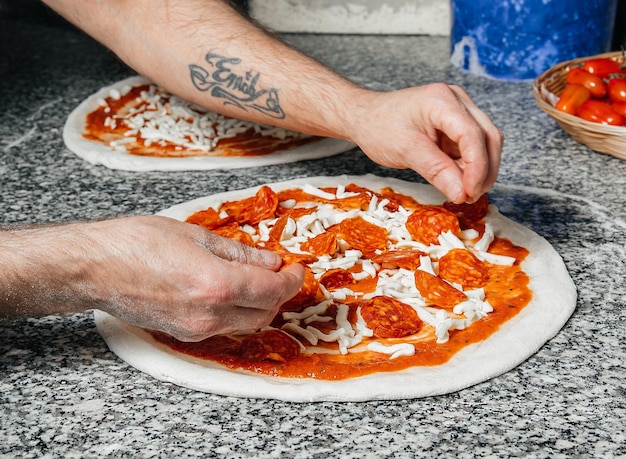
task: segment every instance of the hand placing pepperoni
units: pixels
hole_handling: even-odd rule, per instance
[[[496,179],[499,167],[503,136],[485,113],[476,106],[465,91],[455,85],[432,84],[416,88],[407,88],[394,91],[385,91],[375,94],[365,91],[357,97],[354,110],[349,113],[349,121],[341,124],[350,130],[347,136],[360,146],[363,152],[376,162],[384,166],[401,169],[413,169],[437,188],[451,201],[458,203],[475,201],[490,188]]]
[[[373,330],[375,336],[383,338],[398,338],[414,334],[418,332],[422,326],[422,322],[414,309],[405,303],[390,297],[384,296],[378,296],[371,299],[360,302],[361,315],[369,328]]]
[[[315,277],[312,271],[307,267],[305,270],[304,281],[301,287],[295,296],[280,306],[280,312],[299,312],[316,301],[316,299],[323,300],[323,295],[320,290],[319,286],[319,282]]]
[[[210,336],[245,329],[254,329],[266,327],[278,312],[281,305],[296,294],[304,279],[304,268],[299,265],[284,265],[275,253],[256,249],[221,236],[200,226],[161,216],[145,216],[78,224],[67,224],[60,230],[45,227],[27,232],[17,231],[11,234],[11,241],[26,255],[40,251],[40,247],[52,247],[51,241],[61,239],[72,246],[73,255],[70,262],[41,273],[38,277],[38,290],[30,289],[28,297],[14,297],[15,307],[29,307],[32,314],[52,313],[52,307],[61,312],[80,311],[97,308],[137,327],[164,332],[182,341],[200,341]],[[78,262],[87,267],[79,278],[70,273]],[[64,288],[63,294],[52,295],[62,283]],[[26,292],[27,288],[19,288],[17,292]]]

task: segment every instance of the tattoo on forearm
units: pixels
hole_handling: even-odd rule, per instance
[[[214,53],[209,53],[204,57],[209,68],[193,64],[189,65],[191,81],[195,88],[203,92],[210,91],[211,96],[224,99],[224,105],[233,105],[245,111],[256,110],[272,118],[281,119],[285,118],[285,113],[280,105],[277,88],[261,89],[257,88],[257,84],[260,77],[260,73],[249,70],[242,74],[237,74],[237,67],[242,61],[238,58],[230,58]]]

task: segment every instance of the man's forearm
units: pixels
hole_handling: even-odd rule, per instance
[[[494,183],[498,172],[502,143],[502,134],[461,88],[440,83],[386,92],[369,91],[361,88],[276,39],[251,23],[226,3],[217,0],[44,0],[50,5],[111,49],[140,73],[182,98],[223,114],[260,123],[270,124],[315,135],[346,139],[358,145],[368,157],[383,166],[414,169],[454,202],[475,201]]]
[[[356,94],[362,91],[358,87],[255,26],[225,2],[220,0],[138,0],[134,1],[96,0],[88,2],[78,2],[71,0],[45,0],[49,5],[111,49],[123,60],[137,71],[180,97],[224,114],[257,122],[276,125],[312,134],[341,138],[350,138],[344,121],[349,111],[343,106],[347,101],[354,102]]]
[[[79,311],[85,308],[78,301],[81,297],[77,295],[77,289],[85,267],[84,260],[80,260],[80,248],[70,240],[70,232],[60,232],[57,226],[37,229],[27,229],[12,231],[0,231],[0,318],[8,318],[24,316],[35,316],[63,312]]]

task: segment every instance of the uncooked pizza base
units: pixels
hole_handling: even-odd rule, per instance
[[[414,367],[398,372],[382,372],[345,380],[335,381],[273,377],[226,369],[212,362],[177,353],[166,346],[155,341],[147,332],[123,322],[101,311],[95,311],[96,326],[111,350],[130,365],[161,380],[199,391],[235,397],[266,398],[298,402],[327,401],[357,401],[419,398],[454,392],[487,380],[511,370],[532,355],[559,331],[573,312],[576,304],[576,289],[560,256],[546,240],[527,228],[499,214],[494,206],[490,206],[490,213],[485,219],[492,224],[496,234],[528,249],[529,254],[521,266],[529,276],[533,299],[521,312],[505,323],[486,340],[464,348],[443,365]],[[445,198],[431,186],[369,175],[361,176],[320,177],[287,181],[270,185],[275,191],[307,183],[320,187],[354,183],[375,191],[388,186],[400,193],[410,195],[425,204],[441,204]],[[258,187],[200,198],[178,205],[159,213],[182,221],[192,213],[223,201],[240,199],[255,193]]]
[[[255,167],[322,158],[338,154],[354,148],[354,144],[344,140],[327,138],[301,146],[260,156],[210,156],[162,157],[132,155],[123,151],[117,151],[102,143],[84,138],[85,121],[89,113],[97,109],[100,105],[100,101],[109,96],[112,90],[121,90],[126,87],[149,83],[144,77],[134,76],[117,82],[98,91],[90,96],[71,112],[66,121],[63,131],[63,138],[67,148],[84,160],[92,164],[105,166],[112,169],[131,171],[175,171],[225,169]]]

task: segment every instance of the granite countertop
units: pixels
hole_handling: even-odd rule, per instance
[[[0,457],[329,457],[586,457],[623,457],[626,453],[626,325],[626,205],[626,161],[593,152],[573,140],[533,103],[530,84],[495,81],[461,73],[448,64],[447,37],[288,35],[288,41],[363,85],[384,89],[440,81],[463,85],[480,107],[490,114],[506,136],[501,174],[489,197],[504,214],[536,231],[552,243],[563,258],[579,291],[575,313],[559,333],[520,366],[498,377],[452,394],[422,399],[357,403],[292,403],[231,398],[201,393],[158,381],[130,367],[110,352],[94,326],[92,312],[0,323]],[[130,173],[89,165],[65,149],[60,133],[66,117],[75,106],[98,88],[133,74],[109,52],[78,31],[53,22],[21,20],[10,16],[0,19],[0,126],[1,224],[55,222],[153,213],[180,202],[217,192],[295,177],[371,173],[421,182],[413,172],[379,168],[356,149],[327,159],[254,169],[220,170],[206,172]]]

